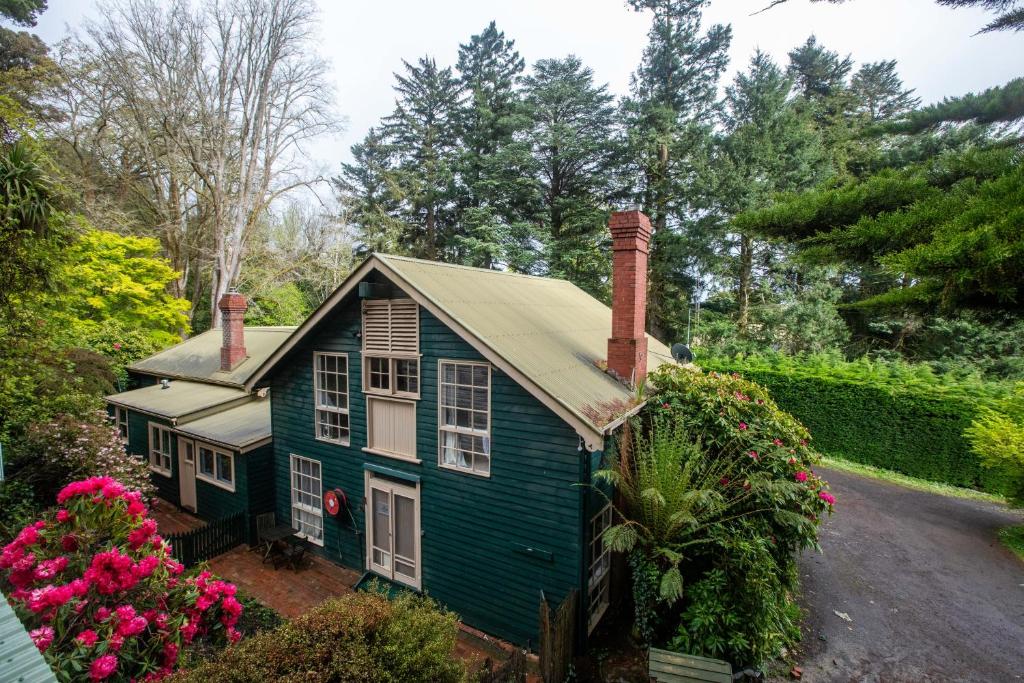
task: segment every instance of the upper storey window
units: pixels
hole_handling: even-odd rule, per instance
[[[363,390],[368,393],[410,398],[419,398],[419,319],[417,303],[410,299],[387,299],[383,300],[365,300],[362,305],[363,317]]]

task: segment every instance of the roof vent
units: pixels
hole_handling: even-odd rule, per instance
[[[169,379],[164,378],[160,380],[161,389],[165,390],[170,388],[171,383]]]

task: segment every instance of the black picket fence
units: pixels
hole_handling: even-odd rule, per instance
[[[206,526],[178,534],[169,534],[164,537],[172,546],[172,556],[187,567],[211,559],[248,541],[248,525],[247,516],[242,512],[209,522]]]

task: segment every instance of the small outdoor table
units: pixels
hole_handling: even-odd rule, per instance
[[[286,524],[278,524],[271,528],[266,530],[261,533],[260,542],[265,544],[263,560],[264,563],[269,560],[273,561],[273,556],[278,547],[279,543],[286,542],[290,545],[299,539],[296,536],[297,530]]]

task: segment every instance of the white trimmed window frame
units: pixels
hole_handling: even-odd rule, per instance
[[[118,431],[121,442],[126,446],[129,444],[129,411],[125,408],[114,405],[114,423]]]
[[[419,306],[412,299],[379,299],[375,300],[364,300],[362,306],[362,388],[364,393],[401,398],[419,399],[421,387],[419,343]],[[411,332],[409,328],[409,320],[405,320],[404,335],[396,340],[393,312],[396,305],[413,311]],[[376,310],[375,317],[377,321],[376,329],[372,334],[368,326],[368,311]],[[399,389],[400,381],[404,378],[406,388]],[[381,323],[381,318],[386,315],[387,323]],[[377,377],[383,378],[383,382],[376,382]],[[410,370],[408,364],[414,364],[414,369]],[[381,329],[381,324],[386,325],[386,330]]]
[[[195,453],[196,463],[195,470],[197,479],[226,490],[235,493],[235,456],[232,452],[208,443],[195,441]],[[205,472],[203,467],[204,451],[210,453],[212,458],[212,469],[210,473]],[[225,480],[221,477],[223,461],[222,456],[227,462],[227,468],[230,474],[230,481]]]
[[[438,464],[441,468],[482,477],[490,477],[493,463],[493,452],[491,436],[492,426],[492,388],[493,368],[489,363],[451,359],[439,359],[437,383],[438,389]],[[469,366],[473,368],[484,368],[487,374],[486,395],[487,399],[486,422],[486,429],[458,426],[458,390],[459,386],[468,387],[474,390],[481,389],[471,380],[471,385],[459,385],[458,380],[458,366]],[[447,439],[455,439],[455,462],[446,462],[445,455]],[[480,443],[481,451],[459,448],[460,440],[469,438],[472,444]],[[453,386],[454,405],[446,406],[444,396],[445,386]],[[445,381],[445,365],[454,365],[456,376],[454,383]],[[472,461],[465,465],[460,465],[458,461],[461,454],[464,458],[466,452],[472,456]],[[477,456],[487,458],[486,470],[477,466]],[[470,422],[474,422],[474,413],[484,413],[484,411],[473,411],[471,398],[470,407],[461,409],[470,411]],[[453,425],[448,422],[446,408],[456,412]]]
[[[313,353],[314,401],[314,437],[319,441],[346,446],[350,445],[351,433],[350,408],[351,398],[349,388],[349,382],[351,367],[347,353],[318,351]],[[344,374],[336,370],[331,374],[335,375],[337,385],[334,390],[326,390],[320,385],[323,381],[322,373],[327,374],[327,370],[321,370],[321,358],[328,357],[344,360],[345,368]],[[328,403],[320,401],[322,392],[330,391],[344,398],[345,406],[332,406]],[[338,429],[341,435],[336,439],[323,436],[322,426],[332,429]],[[335,425],[321,420],[337,420],[339,424]],[[343,387],[340,379],[344,375]],[[346,426],[340,426],[343,421]]]
[[[613,515],[612,503],[608,503],[590,519],[589,561],[588,570],[588,634],[594,630],[610,604],[611,551],[603,544],[603,534],[611,526]]]
[[[318,546],[324,546],[323,491],[322,486],[323,474],[321,461],[290,453],[289,485],[291,500],[290,510],[292,527],[299,531],[296,535]],[[320,531],[319,538],[303,530],[311,527]],[[301,463],[308,463],[310,472],[306,473],[302,471]],[[315,465],[316,477],[311,473]]]
[[[148,422],[148,462],[150,470],[167,477],[172,477],[172,432],[170,428],[154,422]],[[156,434],[156,443],[153,442]]]

